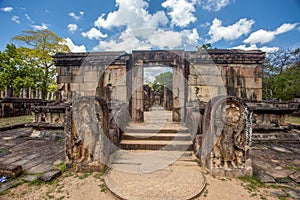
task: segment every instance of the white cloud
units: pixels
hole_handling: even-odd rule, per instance
[[[299,31],[300,31],[300,26],[296,29]]]
[[[1,11],[6,12],[11,12],[13,9],[13,7],[4,7],[0,9]]]
[[[130,51],[134,49],[137,50],[148,50],[152,47],[151,46],[141,39],[139,39],[137,38],[135,33],[131,33],[133,32],[127,30],[127,31],[122,32],[119,37],[110,39],[111,40],[105,41],[100,41],[98,46],[97,46],[92,50],[97,51],[101,50],[108,51]]]
[[[232,49],[248,50],[259,50],[257,49],[264,51],[264,52],[269,53],[274,52],[279,50],[279,47],[268,47],[266,46],[258,48],[256,45],[257,44],[252,44],[249,46],[243,45],[235,46],[237,47],[232,47]]]
[[[72,40],[70,38],[66,38],[65,41],[66,41],[66,45],[70,48],[71,52],[85,52],[87,51],[85,46],[83,45],[78,46],[74,44]]]
[[[149,39],[150,44],[161,49],[165,48],[169,48],[172,49],[182,44],[182,34],[179,32],[170,31],[166,31],[159,29],[158,31],[157,29]]]
[[[181,27],[185,27],[191,23],[196,21],[196,18],[193,13],[195,12],[195,1],[193,0],[192,1],[186,0],[166,0],[166,1],[162,3],[162,7],[163,7],[168,9],[168,15],[170,16],[171,20],[171,26],[175,26],[174,25]]]
[[[42,25],[33,25],[31,26],[35,29],[33,30],[40,31],[48,29],[48,26],[46,24],[42,23]]]
[[[69,15],[71,17],[77,21],[81,19],[81,18],[84,14],[85,13],[81,11],[80,13],[79,11],[79,15],[77,15],[73,12],[70,12]]]
[[[297,23],[293,24],[292,24],[287,23],[283,24],[275,30],[273,31],[269,31],[261,29],[251,33],[249,37],[243,41],[244,43],[255,44],[260,43],[262,44],[267,43],[273,40],[274,40],[275,36],[292,30],[293,29],[297,26]]]
[[[102,32],[97,29],[93,27],[94,28],[92,28],[87,32],[85,32],[81,33],[83,37],[88,37],[86,38],[93,40],[91,39],[95,39],[97,40],[101,38],[105,38],[109,35],[101,33]]]
[[[78,28],[77,24],[68,24],[68,27],[67,25],[69,32],[74,33]]]
[[[229,40],[233,40],[237,39],[243,35],[244,35],[248,34],[251,30],[252,25],[256,22],[255,21],[251,19],[249,20],[245,18],[241,19],[237,22],[234,24],[228,26],[224,26],[222,25],[222,21],[216,18],[213,21],[209,31],[209,34],[211,38],[208,42],[214,43],[222,39]]]
[[[19,17],[18,16],[14,16],[10,19],[13,21],[19,24],[20,24]]]
[[[210,11],[216,11],[214,12],[218,11],[227,6],[231,3],[231,0],[198,0],[199,3],[203,9]]]
[[[110,29],[113,27],[126,27],[132,29],[146,27],[156,27],[159,25],[165,25],[168,23],[168,19],[163,11],[159,11],[151,15],[147,10],[148,6],[149,6],[147,2],[143,0],[116,0],[116,5],[118,8],[118,10],[108,13],[105,19],[105,14],[101,14],[97,20],[94,25],[99,28]]]
[[[25,16],[28,21],[30,21],[30,23],[34,23],[34,22],[28,14],[26,12]]]
[[[185,49],[190,48],[194,48],[198,42],[199,37],[198,33],[196,29],[190,30],[183,30],[179,32],[171,30],[156,29],[150,28],[148,29],[142,29],[130,30],[128,29],[119,35],[114,37],[107,41],[100,41],[98,46],[95,47],[94,50],[97,51],[101,50],[108,51],[120,50],[129,52],[133,50],[148,50],[153,48],[166,49],[171,49],[180,48],[184,47]]]

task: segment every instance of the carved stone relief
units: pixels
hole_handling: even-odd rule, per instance
[[[200,153],[198,152],[206,168],[214,175],[236,176],[247,175],[251,175],[252,173],[251,161],[249,157],[249,153],[251,144],[252,133],[251,126],[251,114],[246,104],[236,97],[229,97],[224,96],[213,98],[208,104],[205,111],[203,121],[203,135]]]

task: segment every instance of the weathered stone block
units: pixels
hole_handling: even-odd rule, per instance
[[[20,174],[21,176],[22,170],[22,166],[20,165],[12,165],[0,164],[0,176],[5,176],[11,178],[15,178],[19,176]]]
[[[250,148],[252,140],[252,116],[247,105],[239,99],[235,97],[218,96],[211,99],[208,103],[205,110],[202,123],[202,135],[203,133],[201,148],[197,153],[198,157],[200,157],[204,166],[212,175],[232,176],[239,176],[252,175],[252,163],[249,155],[250,153]]]
[[[62,173],[60,170],[51,170],[47,172],[40,176],[39,179],[43,181],[48,182],[60,176]]]
[[[108,138],[109,133],[108,118],[108,111],[107,104],[102,100],[96,97],[80,97],[75,100],[73,104],[72,111],[67,112],[65,131],[67,135],[66,148],[66,161],[67,167],[73,171],[80,172],[86,172],[99,171],[104,169],[105,165],[108,160],[110,146],[111,144]]]

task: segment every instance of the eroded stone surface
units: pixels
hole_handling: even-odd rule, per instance
[[[208,104],[205,111],[202,124],[203,132],[201,148],[197,153],[204,165],[212,175],[231,176],[229,177],[236,176],[252,175],[252,163],[249,156],[252,139],[251,120],[251,114],[245,103],[235,97],[228,97],[220,96],[212,99]]]

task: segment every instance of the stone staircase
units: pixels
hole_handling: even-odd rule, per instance
[[[121,149],[126,150],[157,150],[180,151],[192,151],[192,140],[187,128],[179,123],[171,122],[171,111],[166,111],[161,107],[156,107],[152,107],[152,110],[144,113],[145,123],[131,123],[125,128],[120,145]]]

